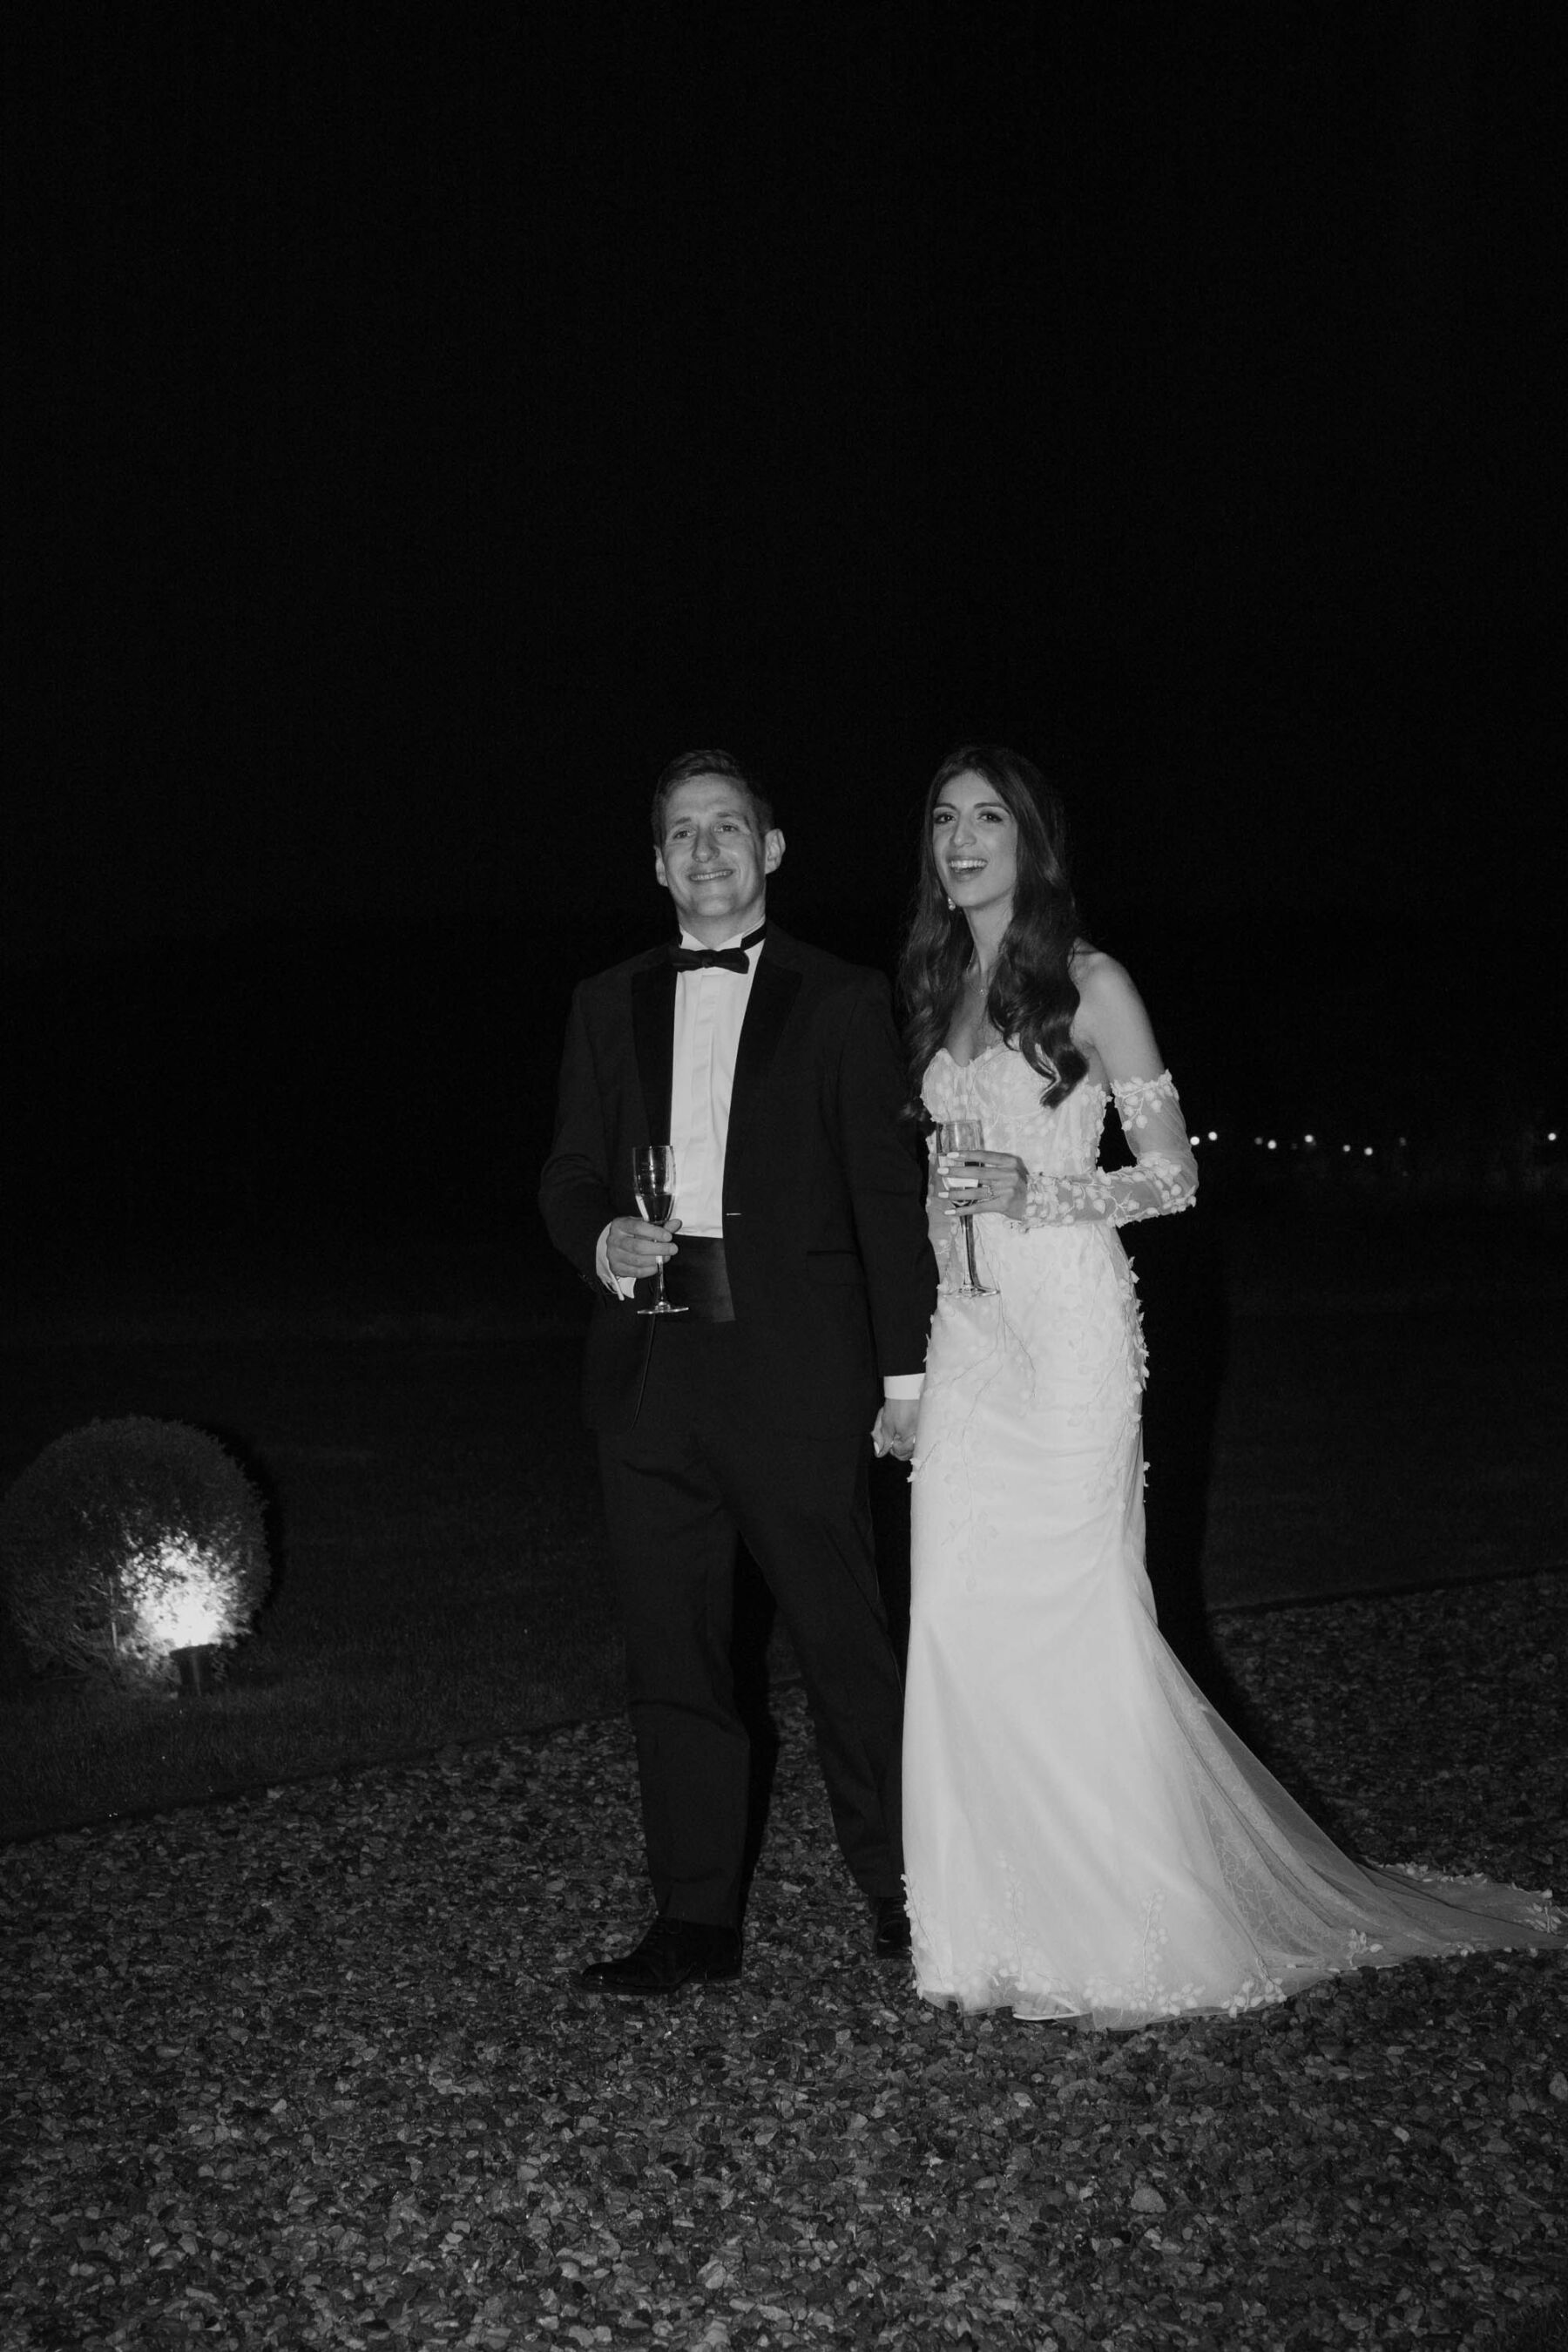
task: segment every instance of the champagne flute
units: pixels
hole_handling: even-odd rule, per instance
[[[947,1202],[959,1217],[963,1234],[967,1280],[957,1287],[955,1295],[967,1297],[994,1295],[994,1286],[980,1282],[975,1262],[973,1226],[973,1218],[978,1193],[971,1193],[967,1200],[957,1194],[948,1188]],[[975,1118],[941,1121],[938,1130],[938,1145],[942,1155],[962,1155],[984,1149],[983,1123]]]
[[[633,1148],[633,1182],[639,1213],[646,1222],[665,1223],[672,1212],[676,1183],[675,1154],[669,1145],[651,1145]],[[636,1309],[639,1315],[684,1315],[689,1309],[668,1303],[664,1294],[664,1263],[661,1259],[657,1266],[655,1304]]]

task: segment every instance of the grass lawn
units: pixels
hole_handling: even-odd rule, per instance
[[[1403,1305],[1346,1302],[1281,1304],[1235,1317],[1217,1419],[1203,1569],[1205,1598],[1212,1608],[1547,1569],[1568,1563],[1568,1450],[1562,1438],[1568,1393],[1568,1324],[1561,1297],[1482,1294]]]
[[[616,1710],[621,1661],[589,1443],[577,1419],[580,1288],[551,1260],[472,1252],[355,1250],[43,1270],[0,1352],[8,1406],[0,1431],[0,1480],[8,1483],[51,1438],[89,1420],[135,1412],[188,1421],[223,1435],[267,1495],[277,1583],[258,1634],[236,1653],[226,1686],[199,1703],[144,1698],[28,1673],[12,1643],[0,1655],[0,1836],[21,1834]],[[1568,1496],[1559,1427],[1568,1355],[1560,1239],[1540,1222],[1345,1227],[1275,1220],[1231,1234],[1227,1274],[1170,1256],[1165,1228],[1134,1233],[1156,1366],[1151,1402],[1151,1537],[1195,1495],[1194,1560],[1208,1609],[1555,1566]],[[897,1485],[881,1487],[894,1615],[900,1592]]]
[[[218,1433],[248,1468],[266,1496],[276,1584],[258,1634],[235,1654],[225,1686],[198,1704],[125,1696],[77,1680],[30,1677],[13,1645],[5,1655],[4,1824],[6,1833],[331,1770],[341,1765],[601,1712],[619,1702],[619,1643],[601,1541],[591,1454],[576,1412],[577,1324],[527,1312],[526,1302],[463,1297],[458,1275],[428,1266],[411,1290],[406,1268],[379,1294],[373,1265],[353,1284],[319,1269],[266,1292],[226,1290],[217,1270],[183,1271],[180,1285],[125,1297],[110,1318],[73,1308],[7,1350],[4,1476],[7,1483],[50,1438],[91,1419],[137,1412],[195,1423]]]

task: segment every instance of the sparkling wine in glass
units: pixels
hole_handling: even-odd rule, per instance
[[[671,1214],[675,1194],[676,1169],[674,1150],[668,1145],[651,1145],[634,1148],[633,1184],[639,1213],[647,1222],[664,1223]],[[687,1308],[668,1303],[664,1294],[664,1265],[662,1259],[656,1269],[656,1298],[653,1306],[638,1307],[638,1315],[672,1315],[687,1313]]]
[[[954,1192],[951,1176],[947,1191],[948,1204],[958,1214],[963,1234],[967,1280],[957,1287],[956,1296],[977,1297],[994,1295],[994,1286],[980,1282],[975,1262],[973,1228],[973,1215],[978,1194],[971,1192],[966,1201],[963,1192]],[[963,1156],[984,1149],[983,1122],[973,1118],[941,1121],[938,1130],[938,1144],[941,1154]]]

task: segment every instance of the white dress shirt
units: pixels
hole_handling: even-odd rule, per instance
[[[677,1177],[672,1215],[679,1218],[682,1232],[697,1237],[721,1238],[724,1161],[731,1097],[741,1034],[762,949],[761,942],[748,950],[745,974],[710,967],[676,974],[671,1075],[670,1135]],[[622,1299],[631,1298],[634,1285],[615,1276],[608,1264],[608,1225],[597,1244],[596,1267],[600,1279]],[[922,1393],[923,1375],[910,1374],[885,1378],[884,1392],[891,1400],[913,1400]],[[707,943],[682,930],[681,945],[701,950]],[[718,943],[721,949],[739,948],[742,933]]]
[[[699,1237],[723,1238],[723,1175],[729,1118],[741,1034],[762,949],[761,941],[748,951],[745,975],[712,967],[677,972],[671,1069],[670,1136],[677,1171],[675,1210],[686,1233]],[[682,946],[700,950],[704,943],[682,932]],[[740,947],[741,933],[721,944],[721,948]]]

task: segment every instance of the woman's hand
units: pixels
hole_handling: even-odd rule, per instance
[[[1019,1220],[1026,1213],[1028,1172],[1023,1162],[1015,1155],[987,1150],[940,1154],[937,1164],[938,1181],[945,1194],[950,1213],[1000,1214]]]

